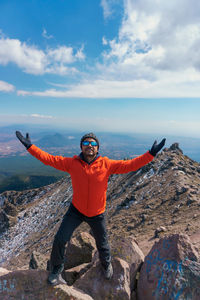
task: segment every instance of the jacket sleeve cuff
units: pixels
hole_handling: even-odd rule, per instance
[[[150,151],[147,152],[152,159],[155,157],[155,156],[150,153]]]

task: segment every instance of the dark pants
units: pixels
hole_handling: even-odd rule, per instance
[[[93,235],[95,239],[97,248],[99,253],[99,257],[102,264],[105,268],[108,266],[111,260],[110,250],[108,242],[106,229],[105,218],[104,213],[93,217],[88,217],[79,212],[75,207],[71,204],[67,212],[63,218],[62,222],[58,231],[55,236],[52,249],[51,256],[51,265],[53,266],[58,265],[65,262],[64,261],[65,245],[70,239],[75,229],[84,221],[89,225],[92,230]]]

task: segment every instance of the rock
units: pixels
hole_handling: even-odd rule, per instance
[[[191,199],[189,198],[186,203],[187,206],[191,206],[190,205],[197,202],[197,200],[195,199]]]
[[[72,287],[68,287],[67,285],[63,284],[53,287],[47,284],[47,280],[48,272],[41,270],[22,270],[18,271],[14,271],[0,277],[0,291],[1,299],[12,299],[19,300],[23,299],[30,300],[36,299],[49,300],[63,299],[84,300],[93,300],[90,296],[83,292],[79,291]]]
[[[114,257],[118,257],[124,260],[129,264],[130,270],[130,282],[131,290],[134,290],[136,286],[136,276],[138,271],[139,271],[141,266],[144,261],[144,255],[140,248],[138,246],[134,237],[124,238],[120,237],[119,236],[117,240],[115,240],[115,245],[112,245],[111,254]]]
[[[2,210],[0,210],[0,234],[5,231],[5,230],[9,228],[9,219],[5,212]]]
[[[29,269],[41,269],[46,270],[47,268],[47,258],[46,256],[41,254],[41,253],[34,251],[33,252],[31,255],[31,258],[29,264]]]
[[[9,228],[13,226],[17,223],[17,218],[16,216],[12,216],[8,215],[3,211],[5,210],[0,210],[0,234],[7,230]]]
[[[69,286],[73,285],[76,280],[78,279],[90,268],[92,264],[90,263],[85,263],[70,269],[63,271],[62,275],[64,279],[67,283]]]
[[[96,245],[95,240],[89,233],[85,232],[81,232],[79,235],[74,238],[73,237],[66,247],[65,258],[66,256],[65,269],[70,269],[76,266],[80,265],[84,263],[88,263],[92,261],[92,258],[96,249]]]
[[[170,146],[169,150],[173,151],[177,151],[176,152],[178,155],[180,151],[181,154],[183,154],[183,152],[179,147],[179,143],[174,143]]]
[[[176,187],[176,194],[179,195],[180,195],[188,191],[188,187],[182,186],[180,185]]]
[[[196,300],[200,299],[200,266],[198,254],[187,235],[175,234],[161,239],[156,243],[155,243],[148,255],[145,258],[144,264],[142,266],[138,283],[138,300],[154,300],[161,299],[165,300],[174,299],[181,299]]]
[[[105,279],[103,274],[101,265],[99,261],[98,261],[79,279],[75,282],[74,287],[82,290],[90,295],[93,299],[98,300],[106,299],[125,300],[130,300],[131,291],[130,288],[130,269],[128,263],[123,260],[119,258],[114,258],[112,262],[113,268],[114,273],[112,279],[108,280]]]
[[[0,266],[0,276],[4,275],[9,273],[10,271],[4,268],[1,268]]]
[[[159,226],[161,227],[158,227],[155,231],[154,237],[157,238],[158,238],[160,233],[165,232],[168,230],[163,226]]]
[[[17,207],[11,203],[7,201],[5,201],[4,206],[4,210],[6,214],[14,217],[17,216],[18,212]]]

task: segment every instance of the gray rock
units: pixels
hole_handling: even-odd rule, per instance
[[[158,238],[160,233],[165,232],[168,230],[163,226],[161,226],[159,227],[155,230],[154,237],[157,238]]]
[[[0,234],[4,232],[8,229],[13,226],[17,223],[17,217],[15,216],[13,216],[6,214],[4,210],[0,210]]]
[[[14,271],[0,277],[0,299],[11,299],[20,300],[24,299],[29,300],[37,299],[38,300],[59,300],[63,299],[84,300],[93,300],[89,295],[72,287],[69,287],[65,284],[61,284],[53,287],[47,284],[47,280],[48,272],[41,270],[22,270],[18,271]]]
[[[136,277],[137,273],[140,269],[142,264],[144,261],[144,255],[140,248],[139,247],[134,237],[125,238],[119,237],[112,246],[111,253],[113,257],[118,257],[122,259],[128,263],[130,268],[130,285],[132,291],[136,288]]]
[[[71,239],[66,248],[65,257],[66,257],[65,268],[66,269],[70,269],[76,266],[80,265],[84,263],[88,263],[92,261],[92,258],[96,249],[96,245],[95,240],[89,233],[85,232],[81,232],[77,237]]]
[[[79,279],[75,282],[74,287],[82,290],[90,295],[93,299],[98,300],[106,299],[125,300],[130,300],[131,295],[130,284],[130,269],[128,263],[123,260],[119,258],[114,258],[112,262],[114,272],[113,277],[109,280],[105,279],[102,270],[102,268],[99,261],[98,261]]]
[[[138,300],[156,300],[160,299],[164,300],[175,299],[200,300],[200,266],[198,254],[187,235],[175,234],[159,240],[159,242],[155,243],[148,255],[145,258],[144,264],[142,266],[138,283]]]
[[[183,151],[179,148],[179,143],[174,143],[170,146],[169,150],[174,151],[175,151],[179,154],[180,152],[182,155]]]

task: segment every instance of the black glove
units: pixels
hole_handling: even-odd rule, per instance
[[[161,149],[165,144],[166,138],[164,138],[158,145],[156,140],[152,146],[151,150],[149,150],[149,153],[154,156],[156,156],[156,155]]]
[[[26,133],[26,138],[20,133],[22,132],[16,131],[16,135],[17,137],[24,146],[28,149],[30,148],[32,144],[28,133]]]

